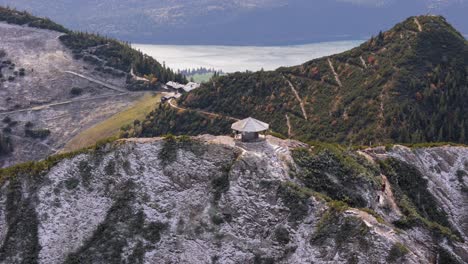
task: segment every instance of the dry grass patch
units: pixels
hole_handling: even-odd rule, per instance
[[[121,127],[131,124],[133,124],[134,120],[140,120],[145,118],[147,114],[151,112],[160,102],[161,95],[159,94],[147,93],[133,105],[126,109],[114,115],[108,119],[80,133],[67,143],[63,150],[65,152],[73,151],[90,146],[101,140],[118,135]]]

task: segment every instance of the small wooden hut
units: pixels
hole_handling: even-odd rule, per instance
[[[244,142],[254,142],[259,140],[259,133],[262,132],[267,131],[269,128],[269,124],[263,122],[250,117],[243,120],[241,120],[233,124],[231,128],[237,133],[241,133],[241,140]]]

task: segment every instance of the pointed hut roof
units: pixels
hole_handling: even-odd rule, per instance
[[[232,129],[241,132],[258,132],[265,131],[269,129],[269,124],[260,121],[250,117],[243,120],[241,120],[235,123],[231,126]]]

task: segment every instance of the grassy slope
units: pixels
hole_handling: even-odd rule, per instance
[[[133,124],[134,120],[137,120],[145,118],[147,114],[151,112],[160,101],[161,95],[155,95],[151,93],[147,93],[138,101],[134,105],[123,111],[118,113],[106,120],[80,133],[67,143],[63,150],[65,152],[75,151],[92,145],[101,140],[111,137],[118,136],[121,128],[127,125]]]

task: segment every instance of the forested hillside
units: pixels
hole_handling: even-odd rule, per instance
[[[188,81],[182,74],[176,73],[170,69],[162,65],[152,57],[145,55],[141,52],[134,49],[129,44],[114,39],[101,36],[94,34],[79,32],[71,32],[59,38],[66,46],[72,50],[76,58],[83,59],[96,65],[98,71],[105,71],[109,67],[120,70],[127,74],[131,74],[132,68],[134,74],[140,76],[145,76],[153,82],[160,82],[165,83],[169,81],[175,81],[184,83]]]
[[[468,109],[466,102],[468,97],[467,76],[468,47],[466,39],[440,16],[411,17],[386,32],[382,32],[357,48],[344,53],[311,61],[299,66],[279,69],[275,71],[250,73],[236,73],[216,78],[199,89],[182,97],[178,102],[183,108],[200,109],[238,118],[252,116],[271,123],[272,130],[304,140],[316,140],[358,144],[401,142],[408,143],[446,141],[467,143]],[[164,124],[154,121],[142,123],[153,126]],[[174,128],[173,133],[184,133],[185,131]]]
[[[65,33],[69,33],[69,30],[47,18],[42,18],[36,17],[27,12],[23,11],[18,11],[13,9],[7,8],[0,6],[0,21],[5,21],[12,24],[25,25],[32,27],[37,27],[37,28],[53,30]]]
[[[224,118],[219,118],[211,119],[194,111],[181,112],[166,105],[159,105],[158,109],[156,109],[149,114],[144,122],[136,121],[132,127],[123,128],[122,137],[128,137],[132,136],[139,137],[151,137],[157,135],[164,135],[173,133],[176,131],[183,131],[185,135],[191,135],[210,134],[214,135],[229,134],[232,121]]]

